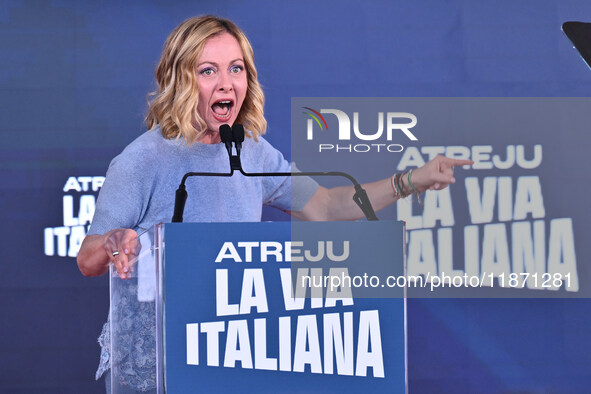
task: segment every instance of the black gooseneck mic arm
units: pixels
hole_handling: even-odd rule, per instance
[[[355,190],[353,197],[353,201],[358,205],[367,219],[373,221],[378,220],[372,205],[366,192],[361,185],[357,182],[355,178],[348,174],[343,172],[299,172],[295,173],[287,172],[263,173],[248,173],[243,170],[240,163],[240,152],[242,143],[244,140],[244,127],[240,124],[235,124],[232,128],[232,134],[233,140],[236,146],[237,156],[230,155],[230,159],[231,163],[237,161],[239,166],[238,168],[231,167],[240,171],[245,176],[255,177],[266,176],[339,176],[344,177],[351,181]]]
[[[230,161],[230,173],[192,172],[187,173],[183,176],[182,181],[176,192],[174,210],[172,222],[182,222],[184,209],[187,198],[185,183],[187,179],[192,176],[232,176],[235,170],[239,171],[245,176],[251,177],[274,176],[339,176],[344,177],[352,182],[355,190],[353,197],[353,201],[359,206],[368,221],[377,221],[378,219],[365,190],[362,187],[352,176],[346,173],[337,171],[323,172],[301,172],[247,173],[242,168],[240,160],[240,155],[242,144],[244,140],[244,130],[243,126],[239,124],[235,124],[230,130],[230,125],[224,125],[220,126],[220,136],[227,149]],[[232,141],[235,143],[237,155],[232,155]]]

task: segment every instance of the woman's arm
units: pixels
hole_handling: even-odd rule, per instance
[[[303,220],[320,221],[356,220],[364,216],[361,210],[354,202],[352,198],[354,191],[353,186],[339,187],[329,189],[319,186],[316,192],[301,211],[291,211],[293,216]],[[429,190],[440,190],[455,182],[453,175],[453,167],[473,164],[472,160],[462,160],[449,158],[442,156],[437,156],[420,168],[413,170],[410,180],[415,189],[408,183],[408,175],[400,178],[404,195],[410,194],[415,191],[420,193]],[[375,210],[378,211],[393,203],[399,198],[392,186],[391,177],[379,181],[363,185]]]

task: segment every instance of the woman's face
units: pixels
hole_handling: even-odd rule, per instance
[[[202,142],[219,143],[219,127],[223,124],[233,125],[237,117],[246,95],[248,85],[245,64],[240,46],[237,40],[230,33],[222,33],[207,40],[197,63],[197,81],[199,92],[198,112],[207,125],[207,133]]]

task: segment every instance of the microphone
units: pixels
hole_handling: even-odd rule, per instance
[[[237,155],[239,158],[242,147],[242,143],[244,140],[244,134],[245,134],[243,125],[239,124],[234,124],[232,128],[232,139],[235,144]]]
[[[175,223],[179,222],[183,222],[183,214],[185,205],[188,195],[185,188],[184,181],[176,191],[175,196],[175,202],[173,212],[172,222]]]
[[[241,142],[240,146],[236,145],[237,156],[232,155],[232,143],[235,139],[235,132],[233,128],[226,124],[222,124],[219,129],[220,135],[222,141],[225,145],[230,159],[230,165],[231,171],[241,169],[240,157]],[[244,130],[242,127],[242,142],[244,139]]]
[[[230,156],[232,155],[232,144],[233,136],[231,127],[227,124],[224,124],[220,126],[219,131],[222,142],[224,143],[227,151]]]

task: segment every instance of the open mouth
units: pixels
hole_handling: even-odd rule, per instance
[[[230,118],[232,112],[233,102],[230,100],[221,100],[214,103],[211,107],[215,118],[221,121],[224,121]]]

